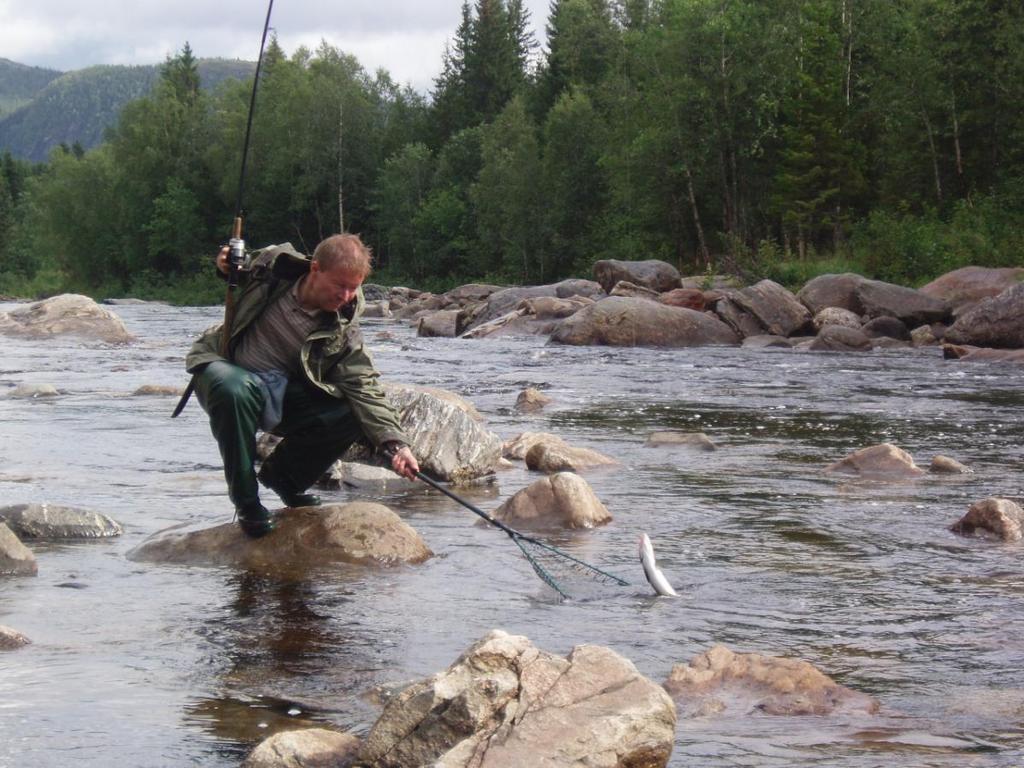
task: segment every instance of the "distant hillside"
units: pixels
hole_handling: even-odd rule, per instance
[[[35,95],[52,81],[61,76],[60,71],[28,66],[0,57],[0,117],[30,102]]]
[[[117,66],[105,65],[91,67],[63,74],[58,73],[23,106],[0,118],[0,151],[8,150],[15,156],[34,161],[45,161],[52,149],[62,143],[71,145],[78,141],[86,150],[102,142],[106,127],[115,122],[124,104],[148,94],[159,78],[159,65],[135,66]],[[234,60],[202,59],[198,63],[202,86],[206,90],[214,88],[227,78],[241,79],[251,76],[255,68],[254,63]],[[0,96],[7,93],[0,87]]]

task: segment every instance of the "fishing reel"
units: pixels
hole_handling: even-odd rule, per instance
[[[228,249],[228,263],[232,269],[240,269],[245,266],[246,260],[245,243],[243,239],[234,237],[229,240]]]

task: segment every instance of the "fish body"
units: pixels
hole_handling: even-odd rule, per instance
[[[676,592],[662,572],[657,566],[652,544],[646,533],[642,533],[639,540],[639,555],[645,577],[657,594],[664,596],[678,596]]]

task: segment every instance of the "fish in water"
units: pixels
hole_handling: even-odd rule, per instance
[[[645,577],[658,594],[664,596],[677,596],[676,592],[661,571],[657,566],[652,544],[646,533],[642,533],[639,542],[639,554]]]

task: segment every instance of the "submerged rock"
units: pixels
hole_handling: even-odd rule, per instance
[[[858,450],[843,459],[828,466],[825,471],[859,475],[866,478],[891,479],[913,478],[924,474],[924,470],[917,467],[909,453],[889,443],[884,443]]]
[[[541,432],[524,432],[504,442],[502,448],[502,454],[504,458],[514,460],[523,460],[531,448],[538,443],[547,443],[564,446],[568,446],[567,442],[562,438],[551,433]]]
[[[59,390],[53,385],[49,384],[20,384],[6,394],[13,399],[31,399],[55,397],[61,394]]]
[[[572,472],[559,472],[536,482],[516,493],[493,512],[493,517],[513,525],[523,522],[533,525],[554,525],[568,529],[589,528],[605,524],[613,520],[611,515],[584,479]]]
[[[86,296],[74,294],[63,294],[0,314],[0,333],[31,338],[46,338],[63,335],[79,336],[91,341],[100,341],[110,343],[125,343],[135,340],[119,317]]]
[[[972,474],[974,470],[959,462],[949,457],[941,455],[937,455],[933,458],[929,468],[929,472],[940,474]]]
[[[649,434],[644,444],[649,447],[687,447],[709,452],[716,450],[716,446],[708,436],[702,432],[660,431]]]
[[[666,765],[672,750],[676,717],[672,701],[661,687],[641,675],[632,663],[607,648],[589,645],[576,646],[565,659],[538,649],[526,638],[495,630],[473,645],[445,671],[409,687],[389,703],[365,740],[355,764],[377,768],[404,768],[429,765],[435,768],[509,768],[513,766],[639,768],[657,768]]]
[[[1003,498],[992,497],[973,503],[967,513],[950,528],[953,532],[964,535],[989,534],[1003,541],[1010,542],[1020,541],[1024,535],[1024,510],[1014,501]]]
[[[242,768],[344,768],[351,765],[359,749],[359,739],[351,734],[319,728],[307,728],[278,733],[261,742],[242,764]]]
[[[516,409],[522,412],[534,412],[542,410],[544,406],[552,402],[551,398],[544,394],[540,390],[530,387],[522,391],[518,396],[516,402]]]
[[[31,644],[31,640],[26,636],[19,632],[6,626],[0,625],[0,651],[4,651],[13,650]]]
[[[18,538],[5,523],[0,522],[0,576],[16,575],[14,576],[29,575],[33,576],[37,575],[38,567],[34,555]]]
[[[128,558],[135,561],[205,565],[222,565],[281,570],[339,563],[388,566],[404,563],[421,563],[433,555],[418,533],[384,505],[365,502],[295,509],[279,515],[277,528],[265,537],[253,540],[245,536],[237,524],[232,522],[197,531],[185,532],[173,529],[156,534],[128,553]]]
[[[664,686],[676,702],[690,717],[721,713],[736,714],[762,713],[772,715],[826,715],[855,712],[872,714],[878,711],[880,705],[872,697],[840,685],[805,661],[754,654],[735,653],[723,645],[716,645],[686,665],[675,665]]]
[[[78,508],[55,505],[32,503],[0,507],[0,521],[4,522],[22,539],[57,539],[102,538],[118,536],[123,533],[122,525],[109,517],[100,513]]]
[[[642,346],[663,347],[691,347],[707,345],[735,345],[740,342],[735,333],[722,321],[705,313],[666,305],[644,299],[609,297],[586,307],[561,322],[550,336],[553,342],[574,345]]]
[[[184,387],[173,385],[161,385],[147,384],[139,387],[131,393],[134,396],[180,396],[184,393]]]

